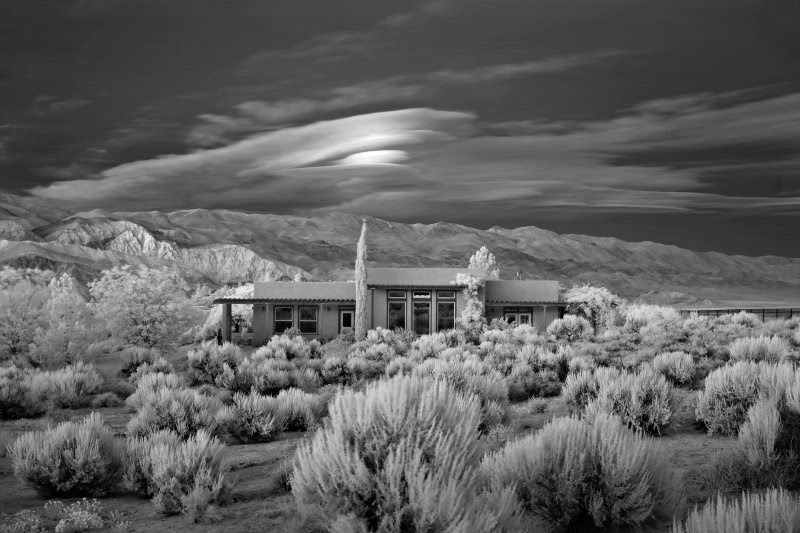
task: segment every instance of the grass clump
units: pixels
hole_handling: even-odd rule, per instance
[[[695,365],[693,357],[689,354],[679,351],[666,352],[656,355],[652,362],[653,368],[672,383],[678,386],[687,386],[692,383],[695,373]]]
[[[800,500],[784,490],[771,489],[761,493],[743,493],[739,496],[719,496],[709,501],[700,509],[696,506],[684,522],[673,522],[672,533],[797,533],[800,529]]]
[[[244,443],[265,442],[272,440],[278,431],[282,429],[282,420],[277,411],[277,399],[261,395],[254,390],[246,395],[240,392],[233,395],[233,404],[224,407],[217,413],[217,420],[222,431],[236,438]]]
[[[118,481],[123,466],[123,450],[110,428],[104,425],[102,417],[94,411],[81,422],[65,422],[42,431],[29,432],[22,435],[9,447],[9,454],[12,460],[15,476],[24,481],[40,493],[46,495],[85,495],[100,496],[110,491]]]
[[[336,396],[330,407],[330,421],[308,441],[300,444],[294,459],[290,485],[301,514],[321,516],[326,530],[349,531],[503,531],[515,522],[517,514],[510,490],[489,495],[481,494],[478,467],[482,451],[479,429],[481,418],[480,400],[472,395],[462,396],[446,381],[404,376],[369,384],[364,392],[345,391]]]
[[[674,473],[662,447],[627,428],[618,418],[600,414],[591,422],[572,417],[553,420],[536,433],[510,443],[500,451],[490,455],[483,461],[483,471],[496,489],[512,488],[523,508],[554,524],[582,530],[599,527],[639,526],[650,520],[671,517],[682,501],[679,479]]]
[[[123,363],[122,372],[125,376],[130,376],[134,373],[140,365],[153,363],[161,357],[161,352],[157,349],[138,346],[128,346],[122,350],[120,355]]]
[[[729,345],[728,350],[732,361],[746,361],[776,363],[783,362],[791,354],[791,348],[786,340],[777,336],[768,337],[763,335],[758,337],[749,337],[736,339]]]
[[[223,406],[222,402],[216,397],[204,395],[197,391],[185,389],[174,389],[163,387],[148,391],[137,399],[141,405],[127,425],[127,433],[129,437],[139,437],[162,430],[168,429],[174,431],[183,438],[189,438],[200,430],[205,430],[212,434],[216,432],[218,424],[217,414]]]

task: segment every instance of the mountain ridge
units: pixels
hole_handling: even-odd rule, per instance
[[[0,264],[43,265],[59,270],[75,272],[84,283],[99,274],[100,269],[121,264],[142,264],[179,268],[191,282],[215,285],[267,280],[334,280],[353,279],[353,260],[363,218],[368,222],[369,266],[465,266],[470,255],[484,244],[495,253],[503,278],[546,279],[557,279],[564,286],[585,282],[607,286],[625,297],[684,304],[745,300],[783,301],[794,298],[800,303],[800,259],[775,256],[754,257],[693,250],[648,241],[630,242],[616,238],[556,233],[533,225],[511,229],[495,226],[485,230],[448,222],[408,224],[336,211],[321,217],[248,213],[229,210],[190,209],[171,212],[110,212],[99,209],[73,214],[13,195],[1,194],[0,201]]]

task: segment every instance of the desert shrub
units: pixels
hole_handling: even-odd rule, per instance
[[[349,381],[349,377],[347,365],[347,358],[343,356],[338,356],[334,355],[325,357],[321,373],[323,380],[325,384],[344,384]]]
[[[649,304],[633,304],[624,308],[623,315],[625,329],[636,332],[645,333],[656,330],[655,326],[664,329],[668,324],[677,328],[677,324],[684,322],[679,313],[675,308]]]
[[[151,363],[146,362],[139,365],[133,374],[131,374],[129,379],[131,383],[137,383],[144,375],[158,373],[167,374],[171,374],[175,372],[174,366],[163,357],[159,357]]]
[[[187,438],[201,430],[205,430],[212,434],[217,430],[217,423],[216,414],[224,406],[218,398],[204,395],[196,391],[184,389],[172,389],[164,387],[153,390],[149,390],[141,396],[141,406],[127,424],[127,434],[131,437],[138,437],[166,429],[174,431],[183,438]]]
[[[794,380],[795,371],[792,365],[773,365],[764,363],[738,362],[715,370],[706,377],[704,390],[698,396],[695,410],[697,420],[703,422],[711,433],[720,433],[733,436],[745,420],[749,409],[761,398],[781,396],[788,385]]]
[[[684,386],[691,384],[695,373],[695,364],[692,356],[684,352],[666,352],[657,355],[652,361],[652,365],[654,369],[675,385]]]
[[[508,387],[508,393],[510,401],[522,401],[534,396],[538,389],[537,374],[530,366],[523,364],[516,364],[506,378],[506,382]]]
[[[238,378],[237,387],[230,389],[247,392],[252,388],[265,395],[275,395],[281,390],[294,386],[297,380],[298,369],[293,362],[285,359],[266,358],[258,360],[252,359],[246,359],[236,373]]]
[[[672,415],[673,387],[663,376],[647,365],[632,373],[624,372],[608,379],[598,379],[596,397],[587,404],[584,411],[587,418],[592,419],[600,413],[619,416],[622,421],[634,429],[653,434],[661,434],[662,430],[667,426]]]
[[[502,450],[483,459],[483,472],[497,488],[512,487],[523,506],[551,523],[575,528],[637,526],[651,519],[672,516],[681,501],[679,478],[671,469],[670,461],[664,449],[648,438],[644,438],[630,430],[619,419],[602,414],[590,422],[574,418],[561,418],[551,421],[536,433],[510,443]]]
[[[58,500],[51,500],[45,503],[44,509],[45,515],[57,520],[58,522],[55,528],[56,533],[72,533],[83,532],[92,530],[101,529],[106,525],[102,516],[103,509],[99,501],[95,499],[91,500],[84,499],[77,501],[70,505],[66,505],[62,502]]]
[[[32,396],[27,377],[31,371],[12,365],[0,368],[0,419],[14,419],[34,416],[40,414],[44,411],[44,406]]]
[[[694,508],[684,522],[673,522],[672,533],[747,533],[751,532],[770,533],[796,533],[800,528],[800,499],[785,490],[771,489],[765,492],[753,494],[746,492],[742,493],[741,497],[717,495],[715,499],[707,501],[702,509]]]
[[[90,403],[91,408],[119,407],[124,405],[124,401],[116,394],[111,392],[104,392],[93,397]]]
[[[145,363],[152,363],[161,357],[161,352],[157,349],[138,346],[128,346],[123,349],[120,355],[123,363],[122,371],[125,376],[129,376],[134,373],[139,366]]]
[[[321,357],[321,345],[318,340],[314,339],[307,341],[301,336],[296,336],[284,334],[282,335],[274,335],[265,346],[259,348],[252,356],[253,359],[268,358],[272,358],[289,360],[298,359],[316,358]]]
[[[190,380],[192,384],[217,384],[218,377],[222,375],[225,367],[235,370],[241,364],[244,357],[240,347],[227,342],[220,346],[214,341],[207,341],[202,343],[200,347],[187,353]]]
[[[763,361],[773,363],[781,362],[790,355],[791,349],[787,341],[777,336],[769,337],[763,336],[757,337],[738,338],[730,344],[728,349],[732,361],[752,361],[756,362]]]
[[[496,371],[478,359],[468,356],[461,358],[440,359],[436,358],[425,360],[413,369],[411,375],[418,377],[429,377],[439,380],[444,380],[462,394],[474,394],[481,400],[482,414],[482,420],[481,431],[487,430],[492,426],[501,422],[505,417],[505,409],[508,403],[508,386],[502,376]]]
[[[176,374],[153,373],[144,375],[138,382],[136,389],[126,400],[126,405],[132,410],[140,410],[152,394],[161,389],[168,389],[179,390],[184,389],[186,385],[182,378]]]
[[[29,373],[26,380],[33,400],[51,407],[71,407],[76,405],[80,397],[95,393],[103,385],[103,379],[92,364],[79,362],[57,370],[43,371],[34,371]]]
[[[478,429],[481,420],[480,401],[472,396],[463,396],[445,382],[404,376],[368,384],[365,392],[345,391],[336,396],[330,407],[330,421],[309,440],[300,444],[295,455],[290,483],[298,507],[304,515],[317,511],[328,530],[357,531],[498,531],[500,525],[512,523],[517,514],[508,490],[492,501],[493,505],[484,504],[481,497],[478,465],[482,452]]]
[[[482,352],[485,347],[485,354],[483,357],[484,362],[503,375],[508,375],[511,371],[517,361],[517,355],[518,349],[516,345],[508,343],[499,343],[495,344],[489,343],[484,343],[478,347]]]
[[[388,363],[385,369],[385,373],[387,377],[393,377],[398,374],[409,375],[418,363],[418,361],[405,356],[401,356],[394,359]]]
[[[414,340],[411,345],[411,349],[408,355],[418,359],[425,359],[435,357],[444,350],[452,346],[445,332],[440,332],[432,334],[423,335]]]
[[[564,384],[561,393],[567,407],[572,413],[580,412],[593,400],[597,397],[598,392],[601,380],[611,380],[620,375],[620,371],[614,368],[601,367],[593,371],[583,370],[577,373],[568,375]]]
[[[547,333],[560,341],[573,342],[590,339],[594,333],[593,329],[589,321],[582,317],[575,315],[565,315],[563,318],[557,319],[550,323],[547,328]]]
[[[276,402],[274,398],[263,396],[254,391],[246,395],[239,392],[234,395],[232,405],[223,407],[217,414],[217,421],[221,430],[245,443],[258,442],[267,442],[273,439],[282,426],[282,421],[277,416]]]
[[[295,388],[290,388],[279,393],[275,399],[277,407],[278,418],[281,428],[288,431],[305,431],[314,426],[327,413],[327,398],[318,395],[310,394]]]
[[[45,533],[44,523],[40,515],[31,509],[25,509],[17,512],[11,515],[4,513],[0,514],[0,530],[4,533]]]
[[[83,495],[102,495],[111,490],[118,480],[123,464],[123,451],[110,428],[104,425],[102,417],[94,411],[80,422],[65,422],[42,431],[29,432],[20,436],[9,449],[15,475],[42,494]]]
[[[590,356],[586,355],[577,355],[568,360],[568,366],[569,372],[574,373],[581,371],[586,370],[590,371],[597,367],[596,363]]]
[[[365,340],[353,344],[351,348],[351,352],[356,350],[363,349],[375,344],[384,344],[390,347],[398,355],[404,355],[416,339],[416,334],[412,331],[400,329],[389,330],[384,328],[379,327],[368,331]]]
[[[226,477],[229,469],[225,461],[225,446],[206,431],[200,429],[196,434],[183,441],[180,435],[167,431],[160,431],[141,438],[130,439],[124,478],[126,485],[143,497],[151,497],[157,511],[166,514],[186,513],[197,522],[213,506],[223,503],[231,489]]]
[[[540,398],[533,398],[524,404],[524,411],[530,414],[538,414],[546,412],[548,408],[548,403],[546,399]]]
[[[360,381],[367,381],[376,379],[383,374],[387,365],[386,361],[367,359],[369,358],[354,356],[348,356],[346,365],[347,375],[351,383],[357,383]]]

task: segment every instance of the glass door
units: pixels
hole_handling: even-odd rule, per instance
[[[416,333],[420,335],[430,334],[430,322],[431,318],[430,307],[430,302],[415,302],[413,304],[413,328]]]

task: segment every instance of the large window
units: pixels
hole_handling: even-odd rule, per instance
[[[387,327],[390,329],[399,328],[406,329],[406,301],[389,301],[388,306]]]
[[[302,306],[299,309],[299,329],[302,334],[317,334],[317,329],[318,307]]]
[[[420,335],[430,334],[430,302],[415,301],[412,303],[413,307],[413,330]]]
[[[275,327],[274,329],[276,334],[280,334],[291,328],[293,325],[293,308],[289,306],[276,306],[274,309],[274,315],[275,319],[274,321]]]
[[[452,329],[455,327],[455,301],[437,301],[437,331]]]

